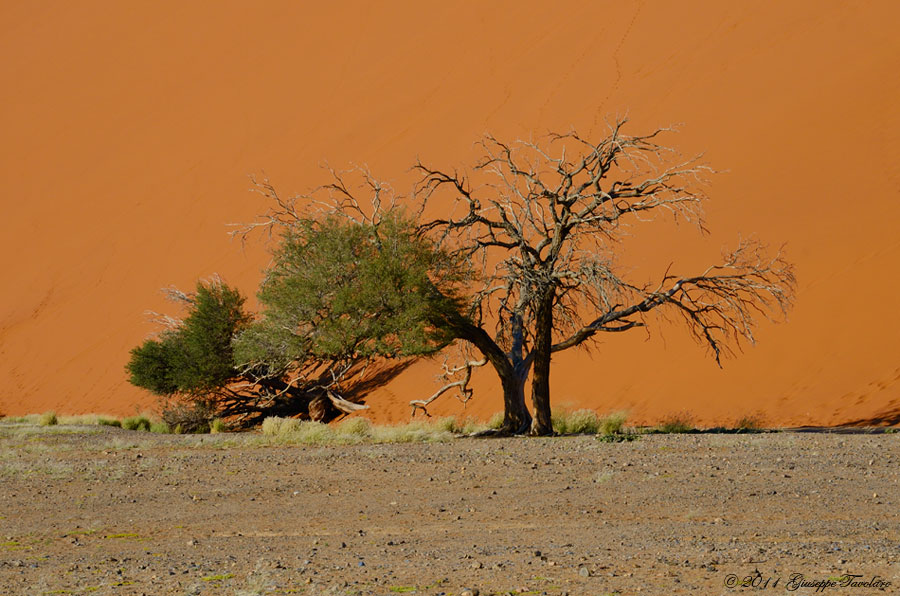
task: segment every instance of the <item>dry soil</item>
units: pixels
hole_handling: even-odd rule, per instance
[[[824,593],[863,595],[900,592],[900,434],[840,434],[800,433],[648,435],[632,442],[606,443],[591,436],[545,439],[460,439],[443,443],[341,446],[263,446],[259,435],[168,436],[106,428],[0,426],[0,431],[0,594],[396,594],[458,595],[469,589],[483,594],[731,594],[742,590],[728,584],[754,574],[769,585],[742,592],[784,593],[799,573],[808,581],[824,581],[849,573],[876,587],[828,587]],[[799,587],[797,594],[816,594],[814,587]]]

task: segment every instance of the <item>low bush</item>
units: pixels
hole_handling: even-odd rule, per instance
[[[624,430],[624,426],[627,419],[627,413],[625,412],[621,411],[612,413],[601,419],[598,431],[599,434],[604,435],[611,435],[622,434]]]
[[[52,426],[58,424],[58,419],[56,413],[52,411],[49,411],[44,413],[40,416],[39,423],[42,426]]]
[[[202,401],[193,401],[181,399],[171,399],[160,402],[160,413],[163,421],[178,434],[185,433],[209,433],[211,420],[215,417],[215,405]]]
[[[168,424],[162,420],[157,422],[152,422],[150,426],[150,432],[154,433],[163,434],[170,434],[172,431]]]
[[[149,418],[143,415],[139,416],[136,416],[124,418],[121,422],[121,428],[128,430],[135,430],[150,431],[151,427],[151,422]]]
[[[220,418],[216,418],[211,420],[209,424],[209,433],[214,434],[222,433],[227,431],[227,427],[224,421]]]

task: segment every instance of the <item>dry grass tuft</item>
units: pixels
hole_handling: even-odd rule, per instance
[[[611,413],[601,420],[598,433],[602,435],[613,435],[622,434],[625,430],[624,426],[627,419],[627,412],[621,411]]]
[[[595,434],[599,431],[600,425],[600,418],[594,411],[585,409],[570,411],[566,409],[558,409],[552,413],[551,420],[553,428],[556,433],[561,435],[582,434]]]
[[[750,414],[746,414],[735,421],[733,427],[738,430],[749,431],[759,430],[765,428],[766,423],[765,416],[760,412]]]
[[[496,412],[492,415],[487,424],[488,428],[493,429],[500,429],[503,423],[504,418],[504,414],[501,410],[500,412]]]
[[[695,429],[693,416],[688,412],[679,412],[670,414],[664,418],[656,430],[662,433],[689,433],[694,431]]]
[[[553,412],[551,419],[555,433],[562,435],[585,434],[613,435],[622,433],[627,419],[627,412],[616,412],[603,417],[591,410],[584,409],[571,411],[564,408]]]
[[[483,429],[484,425],[468,419],[461,422],[452,417],[433,420],[421,420],[399,425],[372,425],[369,420],[359,417],[348,418],[341,422],[333,425],[287,418],[270,417],[264,420],[262,427],[262,434],[273,443],[300,444],[342,444],[427,442],[448,440],[459,434],[469,434]]]

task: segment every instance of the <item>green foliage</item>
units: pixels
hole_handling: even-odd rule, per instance
[[[215,575],[203,577],[201,581],[210,582],[217,582],[222,581],[233,578],[235,574],[227,573],[225,574]]]
[[[627,412],[614,412],[601,420],[598,433],[602,435],[612,435],[621,434],[624,429],[624,425],[627,419]]]
[[[376,224],[355,222],[342,218],[300,221],[287,229],[258,295],[264,310],[262,319],[239,334],[233,344],[237,362],[267,367],[271,371],[281,372],[306,361],[353,360],[377,356],[390,358],[433,353],[452,338],[430,324],[446,310],[459,308],[452,293],[452,286],[463,278],[452,259],[426,239],[417,235],[413,223],[394,210]],[[442,293],[435,292],[434,287],[441,287]]]
[[[121,421],[113,418],[99,417],[96,424],[103,426],[121,427],[122,425]]]
[[[249,321],[249,316],[243,312],[244,299],[238,291],[221,283],[213,282],[208,284],[199,283],[190,314],[184,321],[179,333],[179,349],[174,352],[172,378],[182,392],[199,394],[220,388],[235,376],[231,343],[234,333]]]
[[[163,434],[170,434],[172,431],[168,424],[162,420],[158,422],[152,422],[150,426],[150,432],[154,433]]]
[[[178,389],[177,383],[174,381],[172,372],[174,359],[174,354],[178,348],[178,342],[177,335],[171,331],[163,334],[160,340],[148,339],[142,345],[132,349],[130,361],[126,366],[130,382],[134,385],[148,390],[158,395],[167,395],[175,393]]]
[[[212,434],[222,433],[227,431],[227,427],[224,421],[219,418],[215,418],[209,422],[209,432]]]
[[[159,395],[172,395],[177,393],[203,395],[221,388],[236,376],[231,341],[235,332],[249,322],[249,316],[242,311],[244,299],[237,290],[217,281],[198,283],[196,292],[191,301],[188,315],[178,328],[164,332],[159,339],[150,339],[132,350],[130,360],[126,367],[131,383]]]
[[[126,430],[135,430],[150,431],[151,427],[151,422],[147,416],[140,416],[126,417],[121,422],[121,427]]]
[[[52,426],[58,424],[58,419],[56,413],[52,411],[49,411],[42,414],[39,422],[41,426]]]
[[[627,417],[626,412],[615,412],[605,417],[601,417],[591,410],[586,409],[571,411],[562,409],[553,412],[551,421],[555,432],[560,435],[577,434],[597,434],[603,436],[622,435]]]

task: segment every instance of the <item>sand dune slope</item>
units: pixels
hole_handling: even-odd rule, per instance
[[[887,1],[855,6],[837,2],[574,3],[566,9],[546,3],[391,3],[387,8],[363,3],[76,3],[5,2],[0,9],[0,170],[3,214],[0,233],[4,290],[0,296],[0,412],[44,411],[129,413],[153,401],[126,383],[123,368],[129,349],[153,330],[143,312],[168,308],[157,289],[172,284],[184,287],[216,272],[252,295],[267,257],[259,245],[242,250],[226,236],[225,223],[248,220],[263,207],[247,190],[247,174],[264,172],[284,191],[302,191],[323,181],[319,163],[366,162],[380,177],[399,180],[416,155],[447,166],[462,165],[474,156],[472,141],[486,131],[509,138],[574,126],[586,133],[603,133],[606,118],[628,112],[637,130],[681,122],[675,142],[687,155],[704,151],[708,162],[725,172],[715,178],[707,211],[712,235],[699,239],[690,229],[637,238],[626,246],[637,276],[649,279],[671,260],[683,268],[713,260],[740,236],[785,243],[801,277],[797,305],[788,324],[761,328],[758,345],[720,369],[674,327],[607,339],[593,351],[556,358],[553,389],[557,401],[605,410],[626,408],[641,422],[685,409],[708,425],[760,410],[774,424],[823,424],[896,418],[900,409],[900,312],[897,308],[900,204],[899,41],[895,31],[900,5]],[[419,363],[371,399],[373,416],[385,419],[407,417],[407,400],[431,392],[435,363]],[[501,406],[487,377],[470,412],[488,414]],[[450,398],[437,411],[462,411]]]

